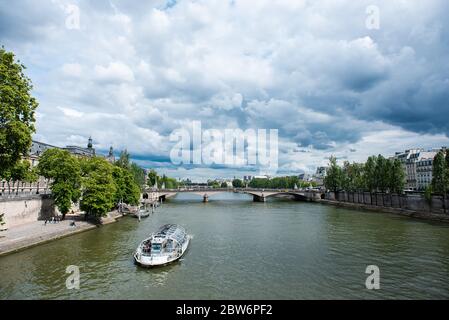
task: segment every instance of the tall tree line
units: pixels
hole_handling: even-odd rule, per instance
[[[41,155],[37,168],[40,175],[48,179],[50,183],[51,195],[63,217],[69,212],[73,204],[79,201],[81,210],[85,211],[86,217],[91,216],[97,218],[104,216],[120,203],[124,203],[135,205],[139,203],[140,195],[140,187],[136,182],[131,167],[122,167],[116,164],[111,164],[102,157],[82,158],[76,157],[65,150],[55,148],[47,150]]]
[[[432,177],[432,183],[430,187],[425,192],[431,195],[433,193],[441,194],[443,197],[443,209],[445,213],[447,209],[446,206],[447,193],[449,192],[449,150],[445,149],[441,149],[436,155],[433,160]]]
[[[160,188],[164,187],[167,189],[175,189],[185,184],[182,182],[178,181],[174,178],[169,177],[164,174],[160,177],[157,172],[153,169],[151,169],[148,174],[147,181],[147,185],[150,187],[154,187],[156,183],[158,188]]]
[[[281,189],[293,189],[295,186],[299,188],[312,187],[316,186],[316,183],[302,180],[297,176],[284,176],[282,177],[276,177],[268,179],[266,178],[254,178],[249,182],[248,187],[253,188]],[[243,185],[243,181],[241,184],[236,182],[235,185],[240,184],[238,185]],[[233,184],[234,186],[234,181]]]
[[[26,180],[35,180],[36,176],[30,167],[30,163],[21,159],[27,155],[32,143],[32,135],[35,131],[35,111],[38,106],[36,99],[32,96],[31,92],[33,88],[31,80],[25,74],[26,67],[19,61],[16,61],[14,54],[1,47],[0,50],[0,179],[8,181],[8,186],[11,181]],[[3,224],[2,220],[3,215],[0,215],[0,224]]]
[[[404,190],[405,182],[405,173],[401,162],[397,159],[386,159],[381,155],[376,156],[370,156],[364,164],[360,163],[350,163],[346,160],[342,167],[339,166],[335,157],[330,157],[329,166],[324,181],[325,187],[329,190],[336,192],[341,191],[358,191],[381,192],[400,193]]]

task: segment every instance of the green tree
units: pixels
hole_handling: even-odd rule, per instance
[[[129,169],[131,165],[130,160],[130,155],[127,151],[126,149],[120,152],[120,154],[119,159],[116,160],[115,165],[117,165],[117,166],[125,169]]]
[[[153,187],[158,179],[158,175],[156,171],[153,169],[151,169],[148,174],[147,178],[147,182],[148,186]]]
[[[243,188],[244,186],[243,181],[239,179],[233,179],[232,182],[233,187],[236,188]]]
[[[139,189],[142,189],[144,187],[145,181],[145,172],[143,168],[142,168],[138,165],[136,163],[132,162],[130,165],[130,166],[129,170],[132,175],[134,181],[139,187]]]
[[[444,152],[445,152],[445,156],[446,168],[449,169],[449,150],[445,149]]]
[[[85,159],[81,162],[82,176],[82,182],[83,186],[82,191],[82,197],[80,203],[80,208],[86,212],[86,218],[91,215],[98,219],[107,214],[114,206],[114,201],[116,194],[116,188],[112,174],[113,170],[113,166],[104,159],[99,157],[94,157],[89,159]]]
[[[122,151],[121,151],[119,157],[114,164],[119,167],[129,171],[132,175],[133,178],[135,182],[139,187],[139,189],[143,189],[145,184],[145,173],[144,169],[140,167],[140,166],[133,162],[131,162],[130,157],[131,157],[127,150],[126,149]]]
[[[136,183],[132,174],[128,170],[115,166],[114,165],[112,174],[114,181],[116,193],[114,199],[116,204],[123,202],[127,204],[136,205],[139,203],[140,195],[140,188]]]
[[[448,168],[446,162],[445,151],[440,150],[434,158],[433,162],[432,183],[432,187],[433,191],[442,195],[443,197],[443,209],[446,214],[446,194],[449,188],[449,179]]]
[[[366,187],[369,192],[373,192],[377,190],[377,179],[376,174],[377,174],[376,170],[377,166],[377,158],[374,156],[370,156],[367,160],[364,167],[364,177],[365,183],[364,183]]]
[[[324,179],[324,184],[327,189],[336,192],[342,189],[343,175],[342,169],[337,165],[336,158],[333,156],[331,156],[329,162],[329,167],[326,173],[326,175]]]
[[[40,158],[38,166],[38,170],[41,176],[45,177],[51,181],[51,195],[54,200],[55,204],[63,216],[62,219],[64,219],[66,215],[72,207],[72,203],[78,202],[81,194],[81,170],[79,162],[77,158],[71,155],[68,151],[55,148],[45,151]]]
[[[354,163],[351,164],[346,160],[343,167],[343,189],[347,191],[360,191],[365,189],[364,176],[364,164]]]
[[[389,179],[390,173],[391,168],[389,160],[384,158],[382,155],[378,155],[375,168],[375,177],[376,185],[375,183],[376,188],[375,189],[380,191],[381,192],[386,192],[388,188]]]
[[[395,159],[389,162],[391,167],[388,184],[388,189],[389,187],[390,192],[394,192],[399,194],[403,192],[405,184],[405,173],[403,169],[403,167],[399,159]]]
[[[449,151],[448,149],[444,149],[445,154],[446,154],[445,158],[446,168],[445,173],[446,189],[446,193],[449,189]]]
[[[11,181],[13,184],[19,181],[30,182],[37,181],[38,177],[34,168],[31,168],[29,161],[25,160],[19,160],[13,167],[8,170],[5,170],[3,174],[3,179],[5,179],[7,183],[8,187],[8,192],[11,192]]]
[[[350,161],[344,161],[342,171],[341,186],[343,190],[348,191],[353,191],[353,187],[352,176],[353,172],[352,171],[352,165],[348,162]]]
[[[269,179],[263,178],[254,178],[250,181],[249,186],[251,188],[269,188]]]
[[[354,190],[358,191],[362,191],[366,189],[365,178],[365,168],[364,164],[360,163],[353,163],[352,167],[353,173],[353,178],[352,178],[354,186]]]
[[[7,51],[2,47],[0,50],[0,178],[3,178],[19,163],[23,156],[27,155],[31,146],[32,138],[32,134],[35,130],[34,124],[35,120],[35,110],[38,105],[37,101],[31,96],[32,86],[31,80],[24,74],[25,66],[19,62],[16,62],[13,53]]]
[[[432,209],[432,196],[433,192],[432,185],[428,185],[425,190],[424,192],[424,196],[429,205],[429,210],[431,213]]]
[[[207,183],[207,185],[213,188],[220,188],[220,183],[216,180],[208,180]]]
[[[178,183],[176,179],[168,177],[164,175],[163,174],[163,178],[161,180],[161,184],[165,184],[165,188],[168,189],[174,189],[178,188]]]
[[[222,182],[220,186],[222,188],[227,188],[228,186],[226,182]]]

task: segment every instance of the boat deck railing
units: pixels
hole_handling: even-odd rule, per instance
[[[154,256],[169,256],[173,254],[174,252],[175,254],[177,250],[173,250],[169,251],[166,251],[157,253],[153,253]],[[151,252],[147,252],[141,251],[141,255],[144,256],[151,256],[152,254]]]

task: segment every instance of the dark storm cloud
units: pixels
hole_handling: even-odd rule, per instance
[[[43,1],[41,6],[35,2],[37,1],[27,0],[21,1],[4,1],[0,2],[0,39],[3,43],[7,41],[14,42],[24,42],[31,41],[40,37],[45,37],[52,27],[58,22],[64,23],[63,22],[61,11],[57,6],[49,5],[49,1]]]

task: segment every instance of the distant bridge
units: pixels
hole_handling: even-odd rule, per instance
[[[242,193],[252,195],[254,202],[265,202],[267,198],[278,196],[290,196],[299,201],[320,201],[324,192],[316,190],[288,189],[265,189],[243,188],[214,188],[216,189],[208,188],[184,188],[182,189],[167,189],[154,191],[148,190],[145,198],[148,198],[149,193],[157,192],[158,199],[163,201],[168,198],[172,197],[179,193],[191,193],[203,197],[203,202],[208,202],[210,196],[221,193],[226,192]]]

